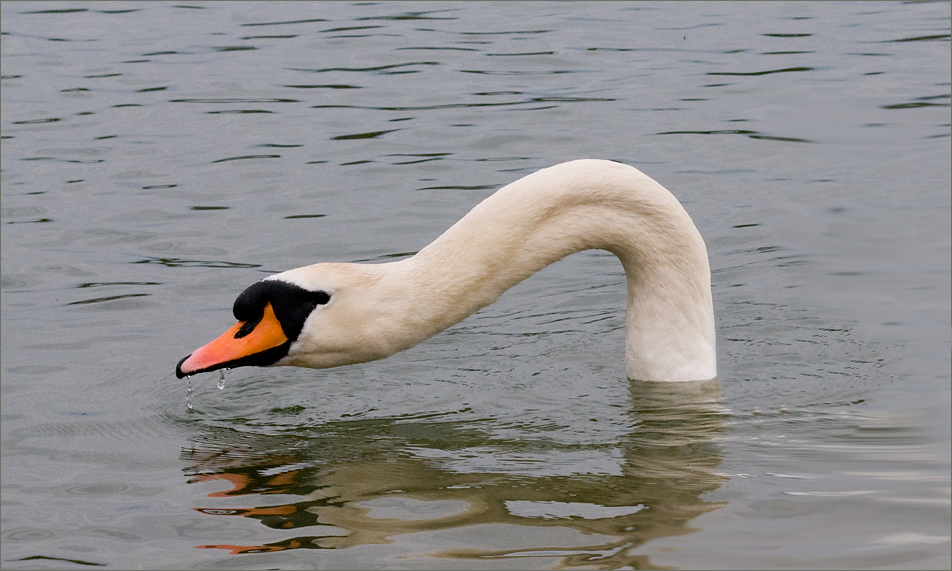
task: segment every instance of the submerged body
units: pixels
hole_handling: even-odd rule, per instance
[[[284,365],[325,368],[380,359],[411,347],[494,302],[506,290],[546,266],[570,254],[589,249],[605,249],[620,258],[627,278],[626,367],[628,378],[652,381],[710,380],[716,376],[715,332],[707,251],[699,232],[677,199],[662,186],[633,167],[605,160],[576,160],[544,169],[511,183],[483,201],[437,239],[409,259],[383,264],[320,263],[275,274],[249,287],[235,302],[234,313],[239,322],[230,331],[181,360],[175,371],[179,377],[226,367]]]

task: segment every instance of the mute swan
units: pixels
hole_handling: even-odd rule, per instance
[[[377,264],[321,263],[274,274],[250,286],[237,297],[232,310],[238,322],[222,336],[181,359],[176,368],[177,378],[228,367],[285,365],[325,368],[380,359],[409,348],[494,302],[503,292],[544,267],[572,253],[588,249],[604,249],[618,256],[627,276],[626,369],[628,378],[649,381],[712,380],[716,375],[715,337],[709,266],[704,240],[677,199],[657,182],[630,166],[610,161],[585,159],[567,162],[535,172],[498,190],[416,255],[400,261]]]

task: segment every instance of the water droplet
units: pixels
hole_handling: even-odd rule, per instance
[[[217,385],[220,390],[224,388],[224,369],[221,369],[219,378],[218,385]]]
[[[192,398],[193,388],[191,381],[191,377],[187,375],[187,390],[186,403],[189,410],[192,410],[193,408]]]

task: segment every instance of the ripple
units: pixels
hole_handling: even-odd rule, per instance
[[[367,67],[338,67],[313,69],[301,68],[288,68],[292,71],[298,71],[316,73],[339,72],[356,72],[360,73],[371,72],[381,72],[385,74],[399,71],[404,73],[408,72],[402,68],[418,66],[436,66],[441,65],[440,62],[430,61],[421,61],[419,62],[410,62]],[[411,72],[416,72],[416,69]]]
[[[255,109],[243,109],[241,110],[234,110],[212,111],[206,113],[216,115],[221,114],[271,114],[275,112],[269,110]]]
[[[395,129],[391,130],[385,130],[352,134],[331,137],[331,140],[343,140],[366,139],[371,139],[379,137],[386,134],[399,131],[401,129]]]
[[[169,267],[194,267],[217,268],[260,268],[260,264],[233,262],[214,260],[194,260],[179,258],[161,258],[156,257],[137,260],[129,263],[136,264],[157,264]]]
[[[58,122],[62,120],[61,118],[52,117],[50,118],[43,118],[27,120],[14,121],[11,123],[17,125],[36,124],[41,124],[45,123]]]
[[[131,487],[125,484],[117,483],[98,483],[96,484],[82,484],[70,486],[63,489],[69,494],[84,496],[109,496],[117,494],[125,494],[130,493]]]
[[[802,138],[767,135],[756,131],[750,130],[723,129],[721,130],[676,131],[669,131],[654,133],[658,135],[693,134],[702,135],[744,135],[752,139],[768,140],[782,142],[813,143],[816,142]]]
[[[457,10],[454,8],[452,9],[406,12],[397,15],[387,16],[373,16],[356,18],[357,21],[378,20],[404,21],[405,20],[457,20],[459,17],[442,17],[430,15],[442,12],[449,12]]]
[[[298,34],[282,34],[280,35],[265,35],[247,36],[240,38],[243,40],[268,39],[292,39],[298,37]]]
[[[126,294],[94,298],[67,303],[66,305],[83,305],[107,302],[123,299],[149,296],[152,294],[142,293],[132,293],[130,294]]]
[[[336,90],[347,89],[361,89],[364,87],[348,84],[303,84],[299,85],[283,85],[287,88],[300,89],[332,89]]]
[[[14,221],[10,221],[6,224],[25,224],[44,223],[53,222],[53,219],[47,218],[37,218],[39,219],[28,220]]]
[[[57,561],[61,561],[78,565],[95,566],[107,566],[103,563],[97,563],[76,559],[39,555],[21,557],[18,561],[42,560]]]
[[[46,375],[53,372],[58,372],[67,370],[67,368],[62,366],[48,365],[26,365],[24,366],[11,367],[6,369],[9,372],[18,374],[39,375]]]
[[[515,101],[489,102],[458,102],[428,105],[408,106],[363,106],[344,104],[331,104],[315,105],[311,108],[320,109],[332,109],[336,108],[359,109],[386,111],[423,111],[457,109],[498,107],[511,106],[527,106],[550,102],[563,103],[612,102],[617,100],[613,98],[570,96],[552,96],[548,97],[533,97]],[[519,72],[503,72],[508,73],[521,73]],[[489,95],[487,94],[475,94],[479,95]]]
[[[759,76],[782,73],[814,71],[815,67],[791,67],[789,68],[776,69],[752,72],[706,72],[706,75],[715,76]]]
[[[301,19],[280,21],[268,22],[246,23],[240,25],[243,27],[257,27],[279,25],[289,25],[322,22],[327,22],[328,20],[321,18],[313,18],[309,19]]]
[[[912,108],[935,107],[950,107],[951,105],[947,103],[936,103],[921,101],[916,101],[914,102],[885,105],[880,107],[884,109],[908,109]]]
[[[912,42],[929,41],[948,41],[952,38],[952,34],[938,34],[934,35],[916,36],[891,40],[887,40],[886,42],[891,43]]]
[[[89,10],[85,8],[63,8],[61,9],[51,9],[31,11],[26,11],[20,13],[22,14],[63,14],[70,13],[85,12]]]
[[[211,104],[224,104],[247,103],[300,103],[299,100],[287,98],[185,98],[183,99],[173,99],[168,101],[171,103],[188,103]]]
[[[229,157],[212,161],[211,160],[211,164],[220,163],[239,160],[249,160],[264,159],[281,158],[281,155],[271,154],[259,154],[257,155],[245,155],[233,157]]]
[[[506,507],[512,515],[520,517],[551,519],[569,519],[573,518],[590,519],[608,519],[635,514],[647,507],[643,505],[627,506],[604,506],[596,504],[577,502],[539,501],[516,501],[505,501]]]
[[[20,528],[5,532],[2,534],[5,541],[41,541],[54,538],[55,534],[49,530],[32,528]]]
[[[490,57],[515,57],[532,56],[549,55],[553,55],[556,53],[552,51],[538,51],[534,52],[525,52],[503,53],[487,53],[486,55]]]

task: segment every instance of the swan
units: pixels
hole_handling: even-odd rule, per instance
[[[381,264],[319,263],[274,274],[248,287],[234,302],[233,313],[238,322],[220,337],[184,357],[176,366],[177,377],[241,366],[294,366],[326,368],[380,359],[409,348],[466,318],[530,275],[572,253],[590,249],[604,249],[619,257],[627,278],[626,369],[628,378],[645,381],[698,381],[716,378],[715,330],[708,257],[705,243],[687,212],[669,191],[634,167],[608,160],[580,159],[542,169],[499,189],[413,257]]]

